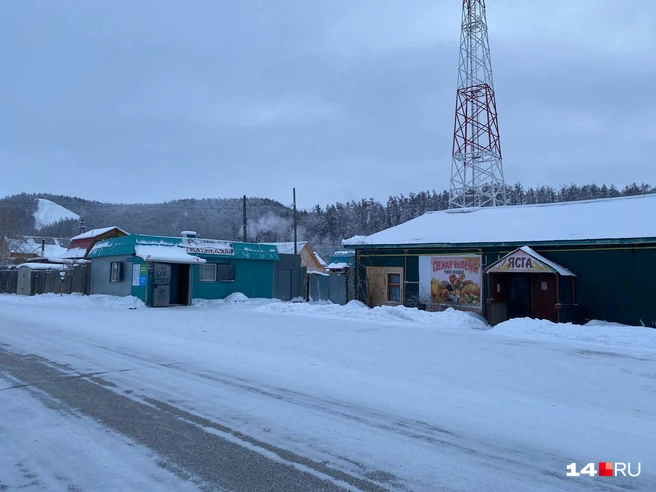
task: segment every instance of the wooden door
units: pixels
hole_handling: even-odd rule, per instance
[[[532,274],[532,318],[549,320],[555,322],[556,320],[556,286],[555,281],[557,277],[553,274]]]

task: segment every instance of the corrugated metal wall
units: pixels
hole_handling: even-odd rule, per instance
[[[656,327],[656,246],[646,244],[599,246],[573,246],[567,245],[544,247],[530,245],[535,251],[567,268],[577,275],[577,289],[576,296],[579,306],[578,316],[580,322],[597,319],[632,325],[641,325]],[[457,249],[451,248],[375,249],[358,249],[357,290],[358,299],[362,301],[366,290],[366,266],[390,266],[403,267],[405,272],[406,305],[414,305],[413,301],[418,295],[419,268],[418,255],[435,254],[482,254],[484,268],[518,246],[500,246],[496,247]],[[483,281],[483,300],[488,297],[486,275]]]

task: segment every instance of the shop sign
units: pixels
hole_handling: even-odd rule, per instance
[[[553,271],[543,263],[520,250],[513,253],[503,258],[499,263],[495,265],[486,272],[490,273],[553,273]]]
[[[223,255],[225,256],[227,255],[231,256],[234,255],[234,249],[230,243],[223,243],[225,244],[202,246],[191,246],[189,245],[185,246],[187,253],[194,254]]]
[[[481,299],[482,271],[480,255],[455,255],[451,256],[423,256],[419,257],[420,279],[420,296],[426,301],[430,300],[431,303],[445,304],[457,307],[482,308]]]

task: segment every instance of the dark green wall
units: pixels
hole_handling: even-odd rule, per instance
[[[578,320],[583,323],[591,319],[598,319],[632,325],[642,325],[656,327],[656,247],[650,244],[575,246],[568,245],[543,247],[528,244],[537,252],[549,259],[567,268],[577,276],[576,298],[579,305]],[[405,267],[406,293],[406,304],[412,305],[413,295],[417,295],[419,278],[418,255],[443,254],[482,254],[484,268],[518,247],[508,246],[473,248],[453,248],[425,247],[408,249],[390,248],[358,248],[357,280],[358,284],[356,291],[358,300],[364,301],[366,288],[366,266],[388,266]],[[561,299],[569,298],[569,280],[561,280]],[[483,277],[483,299],[487,299],[487,277]]]
[[[235,263],[235,280],[226,282],[199,282],[199,265],[192,266],[192,297],[203,299],[222,299],[235,292],[240,292],[249,297],[273,298],[274,266],[274,261],[241,259],[228,260],[222,259],[218,260],[207,258],[208,263]]]

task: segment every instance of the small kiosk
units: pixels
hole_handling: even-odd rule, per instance
[[[489,324],[494,325],[512,318],[526,317],[549,320],[555,322],[575,322],[577,313],[576,294],[576,276],[569,270],[547,259],[527,246],[523,246],[506,255],[486,268],[484,272],[487,276],[488,288],[487,311]]]

